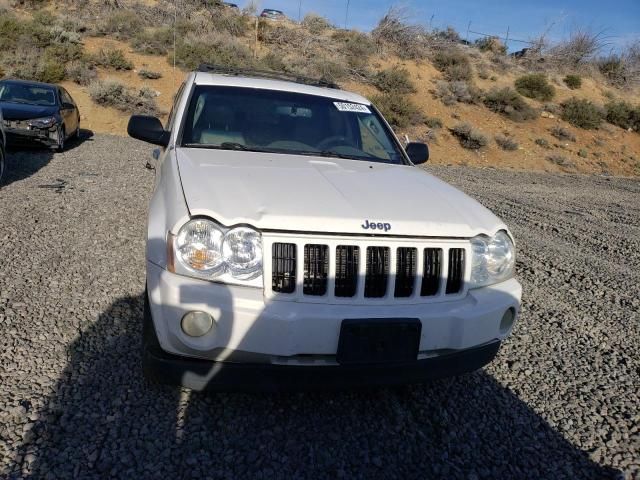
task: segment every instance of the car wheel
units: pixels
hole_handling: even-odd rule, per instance
[[[4,150],[0,145],[0,185],[2,184],[2,180],[5,168],[5,154]]]
[[[56,151],[60,152],[64,151],[65,145],[65,133],[64,126],[59,126],[57,130],[57,145],[53,146]]]

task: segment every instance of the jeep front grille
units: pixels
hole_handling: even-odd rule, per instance
[[[302,236],[290,239],[284,234],[273,234],[274,238],[264,235],[265,250],[272,252],[271,261],[265,261],[265,277],[272,280],[267,296],[284,300],[337,303],[410,303],[447,300],[456,298],[466,293],[465,283],[470,272],[466,260],[468,240],[431,240],[427,239],[411,240],[387,238],[320,237]],[[299,251],[302,257],[298,259]]]

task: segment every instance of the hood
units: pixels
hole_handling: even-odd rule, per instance
[[[262,153],[178,148],[177,153],[180,175],[187,206],[192,216],[205,215],[224,225],[249,224],[259,229],[347,234],[371,234],[468,238],[481,233],[492,234],[505,226],[495,215],[468,196],[417,167],[348,160]]]
[[[48,106],[12,103],[8,102],[0,102],[0,109],[5,120],[23,120],[46,117],[55,115],[58,111],[58,106]]]

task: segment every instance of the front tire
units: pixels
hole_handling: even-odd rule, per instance
[[[1,186],[6,163],[6,160],[4,148],[0,145],[0,184]]]
[[[65,144],[66,134],[64,127],[65,126],[59,126],[57,130],[57,143],[58,144],[53,147],[55,151],[59,152],[63,152],[65,148]]]

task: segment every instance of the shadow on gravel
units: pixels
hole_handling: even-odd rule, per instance
[[[89,325],[68,348],[68,365],[43,411],[39,411],[32,427],[24,429],[24,440],[8,478],[287,478],[567,478],[596,479],[613,478],[617,472],[592,463],[586,454],[573,446],[517,397],[483,371],[453,379],[412,387],[349,392],[254,395],[240,394],[200,394],[145,383],[140,369],[143,304],[143,295],[119,299]],[[26,416],[34,413],[25,400]]]
[[[14,182],[22,180],[31,176],[47,165],[52,159],[55,154],[55,152],[45,147],[35,146],[10,146],[7,152],[7,162],[4,179],[2,181],[2,186],[6,186]],[[79,139],[68,140],[65,152],[71,151],[78,147],[83,143],[91,140],[94,135],[93,131],[85,129],[81,129]]]

